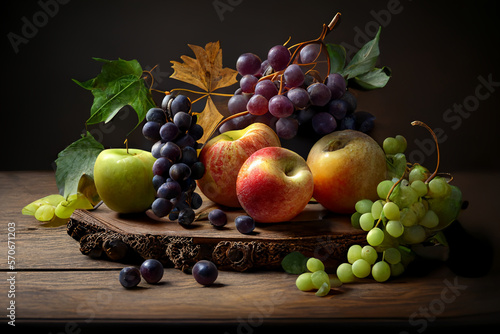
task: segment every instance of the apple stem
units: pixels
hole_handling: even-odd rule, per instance
[[[125,139],[124,143],[126,146],[126,150],[127,154],[129,154],[128,147],[128,139],[129,138]]]
[[[435,170],[428,178],[425,182],[426,184],[428,183],[437,175],[440,162],[440,153],[438,141],[437,137],[433,130],[426,124],[424,122],[418,121],[415,121],[411,122],[412,127],[413,126],[417,126],[415,125],[421,126],[427,129],[431,134],[436,145],[437,158],[437,162]]]

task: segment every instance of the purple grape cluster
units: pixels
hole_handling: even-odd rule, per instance
[[[319,44],[311,43],[301,47],[294,62],[290,52],[285,46],[279,45],[272,47],[269,51],[266,60],[262,61],[257,55],[250,53],[244,53],[237,59],[236,68],[241,76],[240,87],[228,101],[228,110],[232,115],[247,111],[248,113],[234,118],[224,123],[219,129],[221,133],[229,130],[240,129],[256,122],[260,122],[271,126],[281,139],[291,139],[296,136],[299,128],[311,128],[317,135],[322,136],[337,130],[351,129],[367,132],[373,128],[375,117],[369,113],[361,111],[356,112],[357,101],[353,94],[347,90],[346,80],[338,73],[329,74],[322,83],[316,77],[307,73],[308,66],[316,61],[320,55],[321,49]]]
[[[161,108],[151,108],[146,115],[146,121],[142,129],[144,137],[155,142],[152,146],[151,153],[157,159],[153,166],[153,184],[157,192],[157,196],[151,207],[154,214],[159,217],[168,216],[170,220],[176,220],[182,225],[189,225],[194,221],[195,215],[194,211],[202,205],[202,197],[194,191],[196,187],[196,180],[201,178],[205,171],[203,163],[198,160],[197,151],[198,145],[197,141],[203,136],[203,129],[197,122],[197,116],[191,114],[191,102],[188,97],[181,95],[174,96],[166,95],[162,102]]]

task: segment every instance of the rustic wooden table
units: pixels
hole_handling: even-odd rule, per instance
[[[468,277],[451,270],[448,266],[429,264],[423,275],[406,275],[382,284],[370,281],[345,285],[322,298],[298,290],[295,286],[295,276],[276,271],[244,272],[221,271],[215,285],[208,287],[199,286],[188,274],[172,268],[167,268],[161,284],[149,285],[142,282],[137,289],[125,290],[118,281],[118,273],[127,264],[93,259],[80,253],[78,243],[66,234],[66,226],[46,227],[30,216],[21,215],[22,207],[34,200],[57,191],[53,172],[0,172],[1,252],[0,270],[2,274],[0,289],[2,316],[2,327],[9,327],[9,321],[19,328],[33,328],[52,333],[82,333],[104,328],[108,332],[146,329],[158,326],[175,333],[181,330],[199,329],[221,333],[252,333],[275,332],[279,326],[293,332],[320,329],[362,330],[391,332],[428,333],[446,328],[461,328],[500,324],[500,272],[497,259],[500,237],[498,215],[491,214],[497,200],[500,187],[500,173],[481,174],[469,173],[456,174],[454,183],[461,187],[471,206],[460,216],[465,229],[476,237],[485,237],[493,246],[493,262],[488,271],[479,277]],[[463,264],[475,271],[474,259],[464,255]],[[462,250],[468,247],[477,248],[474,244],[460,244]],[[9,253],[15,261],[13,268],[9,267]]]

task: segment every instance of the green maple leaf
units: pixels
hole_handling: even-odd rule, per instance
[[[131,60],[129,61],[121,59],[115,60],[107,60],[99,58],[92,58],[95,60],[103,63],[102,70],[100,74],[96,77],[87,81],[83,82],[73,79],[74,82],[86,89],[91,91],[94,96],[94,101],[91,110],[91,116],[86,122],[87,125],[96,124],[102,122],[106,123],[112,120],[123,107],[129,105],[134,109],[138,117],[138,122],[136,128],[143,120],[147,112],[150,108],[155,107],[155,103],[152,98],[149,90],[146,86],[142,76],[143,71],[137,60]]]
[[[58,157],[55,162],[57,166],[55,177],[59,192],[62,195],[66,198],[70,195],[78,193],[80,180],[90,177],[93,181],[93,170],[95,161],[100,152],[104,149],[103,145],[94,139],[94,137],[88,132],[79,139],[71,144],[58,154]],[[86,185],[87,189],[90,186]]]

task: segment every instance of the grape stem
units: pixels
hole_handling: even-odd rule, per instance
[[[437,175],[440,162],[440,153],[438,141],[437,137],[433,130],[426,124],[423,122],[417,120],[417,121],[410,122],[412,126],[421,126],[427,129],[431,134],[433,138],[436,145],[437,157],[437,162],[435,170],[428,178],[425,182],[426,184],[428,183]]]
[[[332,31],[338,22],[340,21],[341,13],[337,12],[336,14],[328,25],[324,24],[323,25],[322,31],[319,37],[313,40],[303,42],[293,45],[288,48],[290,50],[295,49],[292,54],[289,62],[287,67],[292,64],[295,60],[300,50],[306,45],[315,43],[319,43],[321,47],[320,54],[322,49],[325,48],[324,39],[328,33]],[[269,79],[273,82],[279,76],[285,72],[283,70],[261,77],[258,81]],[[328,73],[330,73],[331,66],[329,57],[327,57],[328,69]],[[312,63],[310,64],[297,64],[300,66],[308,66],[313,65],[313,69],[316,63]],[[290,37],[284,44],[285,46],[290,41]],[[281,95],[281,89],[280,92]]]
[[[410,170],[408,166],[407,166],[401,177],[398,180],[398,181],[393,184],[388,193],[386,197],[386,202],[390,202],[390,197],[392,194],[392,193],[398,184],[402,182],[402,181],[405,177],[408,171]],[[378,227],[379,223],[382,221],[383,213],[381,213],[380,217],[377,222],[375,226],[376,227]]]
[[[154,80],[154,74],[153,76],[152,72],[158,65],[157,63],[152,69],[148,70],[143,70],[143,73],[148,74],[151,79],[151,82],[149,86],[149,90],[151,91],[153,90]],[[146,80],[147,78],[147,76],[143,77],[143,80]]]
[[[301,48],[308,44],[315,43],[320,43],[322,49],[325,48],[324,41],[323,41],[327,34],[332,31],[338,22],[340,21],[341,13],[338,11],[328,25],[324,24],[320,36],[316,39],[296,44],[288,48],[290,50],[295,49],[291,57],[287,67],[294,62],[297,55]],[[231,119],[241,116],[249,114],[248,110],[231,116],[226,118],[219,122],[213,131],[209,138],[210,138],[220,126]],[[282,77],[284,70],[283,70],[260,77],[259,81],[267,79],[274,81],[279,77]],[[331,65],[329,56],[327,57],[328,69],[328,73],[330,73]],[[280,85],[279,94],[283,94],[283,80],[281,80]],[[316,63],[311,64],[298,64],[299,66],[314,65],[313,69]],[[233,96],[228,94],[218,94],[210,93],[216,95]],[[289,38],[284,45],[288,44],[291,38]],[[193,93],[199,93],[194,91],[190,91]],[[171,91],[177,90],[175,88]],[[179,90],[185,90],[183,89],[177,89]],[[311,71],[312,69],[308,70]]]
[[[392,194],[392,193],[397,185],[403,180],[406,174],[407,169],[405,169],[405,171],[401,177],[400,177],[398,181],[394,183],[390,189],[386,198],[386,202],[388,202],[391,200],[389,199]]]

